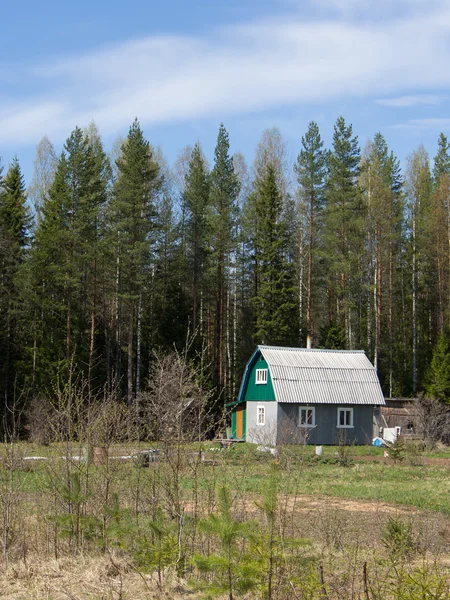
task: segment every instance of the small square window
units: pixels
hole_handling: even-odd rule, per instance
[[[256,372],[256,384],[267,384],[268,370],[266,369],[257,369]]]
[[[299,421],[298,426],[305,428],[315,427],[315,407],[301,406],[299,409]]]
[[[353,428],[353,408],[347,408],[339,407],[337,415],[337,428]]]
[[[263,406],[258,406],[257,409],[257,424],[260,425],[265,425],[265,407]]]

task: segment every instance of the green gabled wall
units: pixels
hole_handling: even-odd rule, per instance
[[[275,396],[270,371],[267,362],[263,358],[261,354],[259,354],[250,371],[244,396],[244,401],[275,401]],[[256,369],[268,369],[268,379],[266,384],[256,384]]]

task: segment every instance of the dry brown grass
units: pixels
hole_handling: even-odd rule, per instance
[[[0,597],[5,600],[150,600],[166,598],[177,600],[185,599],[197,600],[198,595],[190,593],[185,581],[172,579],[167,585],[167,590],[159,591],[155,581],[151,576],[136,572],[128,561],[117,557],[80,556],[56,560],[31,557],[25,562],[16,563],[0,573]]]

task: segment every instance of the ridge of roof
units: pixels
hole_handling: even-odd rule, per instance
[[[287,347],[273,346],[261,344],[256,347],[259,349],[265,349],[285,351],[313,352],[339,353],[346,354],[359,353],[365,354],[364,350],[350,350],[332,349],[310,348],[303,348]]]

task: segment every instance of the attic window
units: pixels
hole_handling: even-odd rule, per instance
[[[256,372],[256,384],[267,384],[268,369],[257,369]]]

